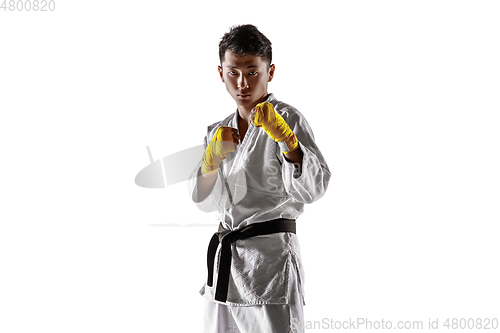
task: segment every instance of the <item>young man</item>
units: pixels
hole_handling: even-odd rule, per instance
[[[274,95],[268,93],[268,84],[273,78],[276,67],[272,63],[272,51],[270,41],[252,25],[235,26],[224,35],[219,45],[220,64],[218,68],[221,79],[237,106],[237,111],[225,119],[209,126],[205,141],[205,151],[200,165],[190,184],[192,199],[203,212],[218,211],[221,223],[219,229],[210,242],[208,253],[208,279],[200,292],[206,299],[205,332],[242,332],[246,333],[287,332],[303,332],[304,278],[294,220],[303,212],[304,204],[317,200],[325,193],[330,177],[330,170],[315,142],[312,131],[302,114],[291,106],[277,100]]]

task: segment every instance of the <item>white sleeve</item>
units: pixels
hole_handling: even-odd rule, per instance
[[[218,175],[215,181],[212,189],[210,193],[207,197],[202,200],[198,200],[198,177],[201,176],[201,167],[198,167],[193,174],[189,181],[189,188],[191,195],[193,201],[200,210],[207,212],[219,211],[219,210],[224,193],[223,186],[220,175]]]
[[[189,190],[193,201],[200,210],[207,212],[220,211],[220,207],[224,198],[223,199],[224,192],[222,178],[220,174],[221,170],[220,168],[211,191],[203,200],[198,200],[198,180],[201,175],[201,157],[200,162],[196,170],[194,170],[189,180],[188,185]],[[208,146],[208,142],[212,139],[209,137],[210,131],[204,139],[204,150]]]
[[[330,171],[326,162],[315,142],[313,132],[304,117],[299,114],[292,113],[285,120],[296,136],[299,142],[299,145],[303,153],[302,166],[302,173],[299,175],[296,168],[293,163],[289,162],[283,157],[282,174],[285,190],[290,196],[299,202],[304,203],[311,203],[317,200],[323,196],[327,189],[331,175]]]

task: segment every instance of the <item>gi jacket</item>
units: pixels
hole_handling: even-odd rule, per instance
[[[328,166],[314,140],[313,132],[302,114],[291,106],[277,100],[271,93],[266,99],[283,118],[295,134],[303,152],[302,173],[298,175],[296,167],[285,159],[277,143],[266,134],[263,129],[250,124],[243,140],[231,154],[220,164],[217,178],[210,194],[202,201],[198,201],[197,180],[202,168],[197,169],[189,184],[193,201],[203,211],[208,212],[217,211],[224,228],[231,230],[239,229],[249,224],[268,221],[280,218],[296,219],[303,211],[304,204],[318,200],[326,191],[330,177]],[[297,235],[289,232],[258,236],[231,243],[232,251],[231,274],[226,304],[243,306],[265,304],[287,304],[291,269],[298,278],[299,290],[304,296],[303,283],[304,275],[300,255],[300,250]],[[206,147],[220,126],[228,126],[238,129],[238,111],[224,119],[209,126],[204,143]],[[210,287],[205,284],[200,293],[210,300],[214,300],[215,286]],[[220,253],[217,253],[213,281],[217,281]]]

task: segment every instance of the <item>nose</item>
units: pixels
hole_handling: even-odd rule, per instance
[[[240,75],[240,77],[238,79],[238,87],[239,89],[243,89],[248,88],[248,82],[246,78],[245,79],[245,75]]]

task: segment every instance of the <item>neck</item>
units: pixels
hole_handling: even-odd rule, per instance
[[[248,123],[250,119],[251,110],[253,107],[249,109],[248,107],[245,107],[238,105],[238,110],[239,118],[245,122]]]
[[[247,106],[237,105],[239,116],[243,120],[248,123],[249,122],[252,109],[255,108],[256,105],[261,103],[265,101],[269,95],[268,93],[265,93],[257,102],[249,106]]]

